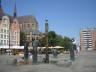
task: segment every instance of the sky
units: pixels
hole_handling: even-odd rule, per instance
[[[79,37],[80,29],[85,28],[92,28],[96,27],[96,0],[2,0],[2,4],[3,6],[4,12],[9,14],[12,15],[13,15],[14,5],[16,1],[17,9],[17,14],[18,16],[31,15],[35,16],[38,22],[39,26],[39,30],[42,32],[44,32],[45,28],[45,19],[48,19],[49,27],[49,31],[54,31],[58,34],[64,36],[71,37],[69,38],[74,38],[78,41],[76,42],[79,43],[80,35]]]

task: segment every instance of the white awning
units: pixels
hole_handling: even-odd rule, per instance
[[[13,49],[24,49],[24,46],[9,46],[11,47],[7,46],[0,46],[0,48],[5,49],[10,49],[8,48]]]

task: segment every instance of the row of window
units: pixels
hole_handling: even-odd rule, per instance
[[[91,36],[91,34],[85,33],[87,34],[83,34],[83,36]]]
[[[31,28],[29,27],[34,27],[35,24],[25,24],[22,26],[26,27]]]
[[[13,32],[10,34],[15,35],[19,34],[19,32]]]
[[[1,28],[0,33],[9,34],[9,30],[3,29],[2,30]],[[20,32],[12,32],[13,35],[15,35],[19,33]]]
[[[9,45],[9,42],[8,40],[1,40],[0,43],[0,45]],[[11,43],[10,41],[10,45],[19,45],[19,42],[13,41]]]
[[[84,44],[92,44],[92,41],[87,41],[89,42],[85,41],[84,40]]]
[[[6,34],[10,33],[9,32],[9,30],[3,29],[1,29],[0,32]]]
[[[90,37],[84,37],[84,40],[88,40],[86,39],[91,40],[93,39]]]
[[[86,48],[92,48],[92,46],[83,46]]]
[[[19,45],[19,42],[13,41],[9,44],[14,45]]]
[[[1,40],[0,43],[2,45],[8,45],[9,43],[9,41],[7,40]]]
[[[84,45],[84,47],[92,47],[92,45]]]
[[[84,41],[92,41],[92,39],[84,39]]]
[[[4,39],[8,39],[9,37],[10,36],[6,35],[1,34],[1,38]]]
[[[6,35],[1,34],[1,39],[9,39],[9,37],[10,36]],[[11,36],[13,37],[10,39],[15,40],[19,40],[19,37],[15,36]]]
[[[12,36],[12,40],[19,40],[19,37],[15,36]]]

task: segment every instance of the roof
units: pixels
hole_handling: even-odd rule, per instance
[[[38,23],[35,17],[31,15],[25,15],[27,16],[22,16],[18,17],[18,20],[20,24],[26,23],[30,23],[34,22],[38,24]]]

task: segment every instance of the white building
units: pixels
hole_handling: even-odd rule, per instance
[[[10,21],[8,15],[4,15],[2,18],[1,22],[0,23],[0,46],[3,45],[7,46],[6,45],[8,46],[9,44],[9,29]]]

